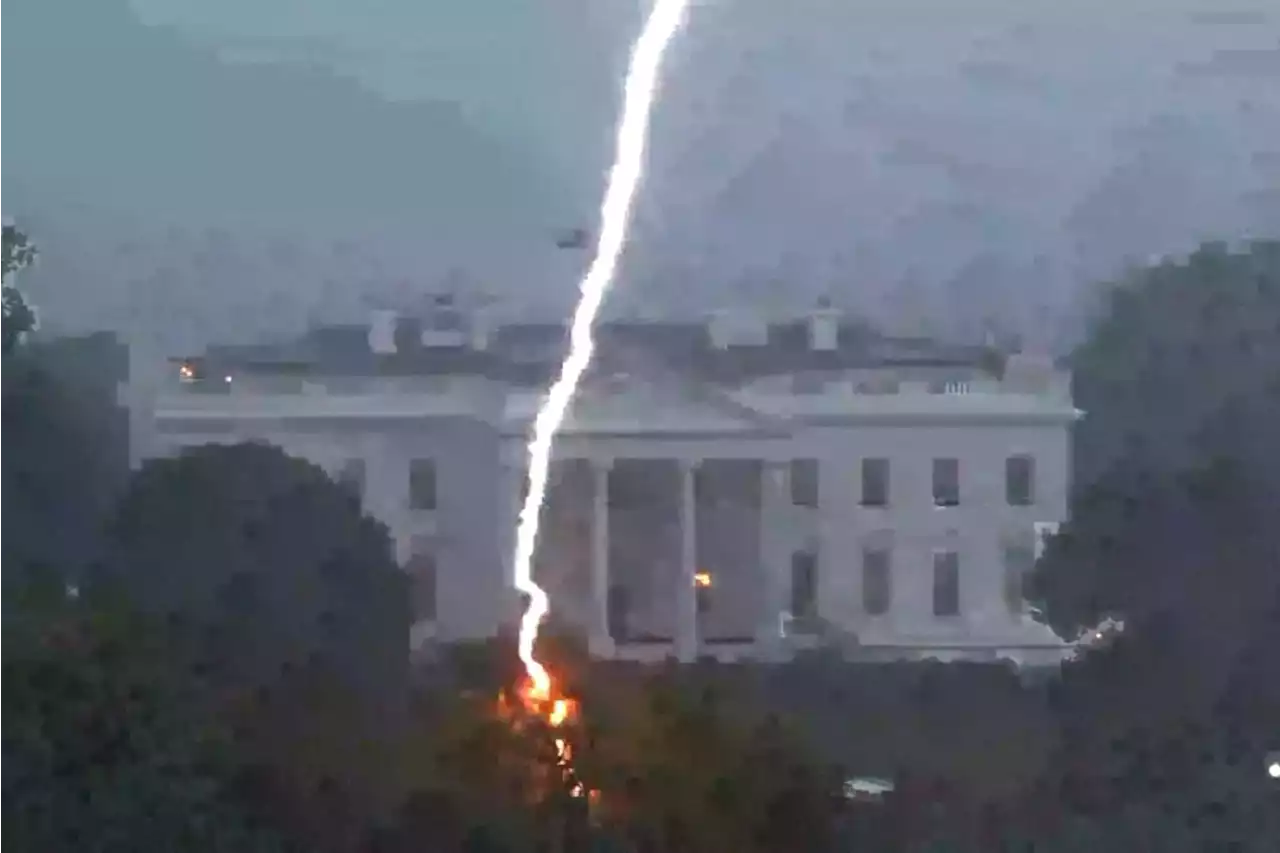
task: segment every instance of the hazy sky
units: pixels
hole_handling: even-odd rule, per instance
[[[113,0],[7,0],[4,32],[4,207],[42,242],[46,261],[30,280],[36,302],[71,328],[104,324],[155,335],[156,317],[166,317],[165,339],[256,336],[299,327],[312,316],[352,316],[367,296],[407,299],[457,270],[495,292],[562,311],[583,260],[553,251],[554,228],[594,220],[610,149],[621,71],[646,5],[626,0],[134,0],[132,16]],[[734,296],[801,305],[822,292],[878,317],[971,328],[988,313],[1036,330],[1051,326],[1081,282],[1114,270],[1124,257],[1190,249],[1201,238],[1280,233],[1280,0],[1127,2],[1020,0],[701,0],[669,57],[654,126],[650,165],[616,303],[652,311],[701,310]]]

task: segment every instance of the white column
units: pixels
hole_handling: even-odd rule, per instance
[[[760,549],[760,574],[759,621],[756,635],[760,653],[768,658],[781,649],[780,627],[782,614],[788,609],[789,554],[785,535],[789,502],[789,464],[777,461],[764,461],[761,466]]]
[[[697,464],[694,460],[679,460],[680,474],[681,551],[677,583],[675,652],[679,662],[693,662],[697,660],[699,645],[697,603],[695,581],[697,553],[696,546],[696,503],[694,481]]]
[[[591,623],[589,629],[589,650],[594,657],[613,657],[614,645],[609,622],[609,532],[608,489],[612,460],[591,460],[593,479],[593,511],[591,533],[591,586],[592,606]]]

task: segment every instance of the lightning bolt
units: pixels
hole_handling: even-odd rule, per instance
[[[579,286],[579,299],[572,317],[569,351],[535,419],[532,437],[528,447],[528,490],[518,520],[514,558],[514,584],[529,597],[529,605],[522,618],[517,649],[529,677],[534,698],[549,699],[552,680],[544,666],[534,656],[534,644],[550,603],[546,592],[533,581],[532,564],[546,492],[552,445],[594,352],[593,326],[614,276],[626,239],[632,204],[642,173],[651,110],[657,93],[658,73],[664,52],[683,23],[689,0],[657,0],[633,48],[624,85],[623,106],[616,133],[616,151],[601,209],[601,226],[594,258]]]

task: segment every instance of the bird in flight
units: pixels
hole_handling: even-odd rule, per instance
[[[587,248],[591,241],[591,236],[588,230],[584,228],[574,228],[560,234],[556,241],[557,248],[567,250],[579,250]]]

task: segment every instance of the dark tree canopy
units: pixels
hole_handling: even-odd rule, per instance
[[[1112,611],[1133,620],[1163,612],[1179,613],[1189,628],[1198,614],[1206,632],[1218,631],[1231,612],[1242,622],[1251,601],[1269,602],[1275,581],[1273,566],[1280,535],[1269,521],[1280,507],[1280,456],[1274,443],[1280,432],[1280,242],[1257,242],[1236,253],[1216,244],[1205,245],[1182,263],[1167,262],[1132,274],[1129,280],[1113,287],[1092,332],[1073,357],[1076,403],[1087,413],[1075,430],[1076,495],[1071,520],[1038,568],[1034,589],[1052,625],[1066,635]]]
[[[5,659],[4,817],[6,836],[19,850],[137,851],[144,836],[149,849],[276,851],[284,849],[271,830],[255,825],[237,802],[235,787],[237,761],[228,732],[170,655],[165,629],[109,594],[66,598],[60,578],[31,578],[14,596],[4,627]]]
[[[191,634],[203,665],[234,683],[265,684],[290,672],[316,666],[340,675],[347,686],[401,690],[408,665],[408,608],[405,586],[384,526],[362,513],[359,504],[321,469],[263,443],[233,445],[207,445],[187,450],[177,457],[147,462],[135,475],[112,521],[106,574],[123,585],[147,611],[165,613]]]
[[[1273,645],[1280,606],[1280,529],[1280,452],[1280,243],[1270,241],[1232,252],[1219,245],[1204,246],[1183,263],[1169,262],[1138,272],[1111,290],[1104,311],[1074,358],[1076,402],[1088,413],[1075,434],[1078,483],[1070,521],[1050,543],[1030,585],[1050,624],[1066,636],[1110,613],[1123,617],[1126,629],[1111,644],[1066,667],[1047,695],[1061,730],[1061,745],[1039,789],[1046,807],[1070,814],[1067,827],[1087,850],[1120,845],[1145,849],[1273,849],[1277,818],[1273,788],[1260,766],[1274,728],[1277,694],[1268,686],[1280,680]]]
[[[1089,486],[1122,461],[1132,469],[1183,472],[1209,457],[1226,456],[1255,464],[1268,463],[1271,477],[1280,471],[1280,459],[1271,450],[1275,434],[1280,434],[1280,241],[1258,241],[1237,252],[1218,244],[1206,244],[1183,262],[1170,261],[1138,271],[1107,290],[1099,317],[1072,358],[1075,403],[1088,414],[1075,428],[1075,466],[1078,485]]]
[[[9,282],[10,274],[30,265],[35,259],[37,253],[35,247],[24,234],[11,224],[3,224],[3,253],[0,269],[3,279],[3,353],[7,355],[13,352],[25,333],[32,331],[36,324],[36,314],[19,290]]]
[[[100,554],[102,528],[129,474],[128,414],[117,402],[117,383],[125,378],[128,366],[124,348],[110,333],[85,337],[34,342],[5,357],[3,376],[3,502],[5,510],[3,549],[5,589],[22,581],[34,567],[55,571],[64,576],[76,576]]]

